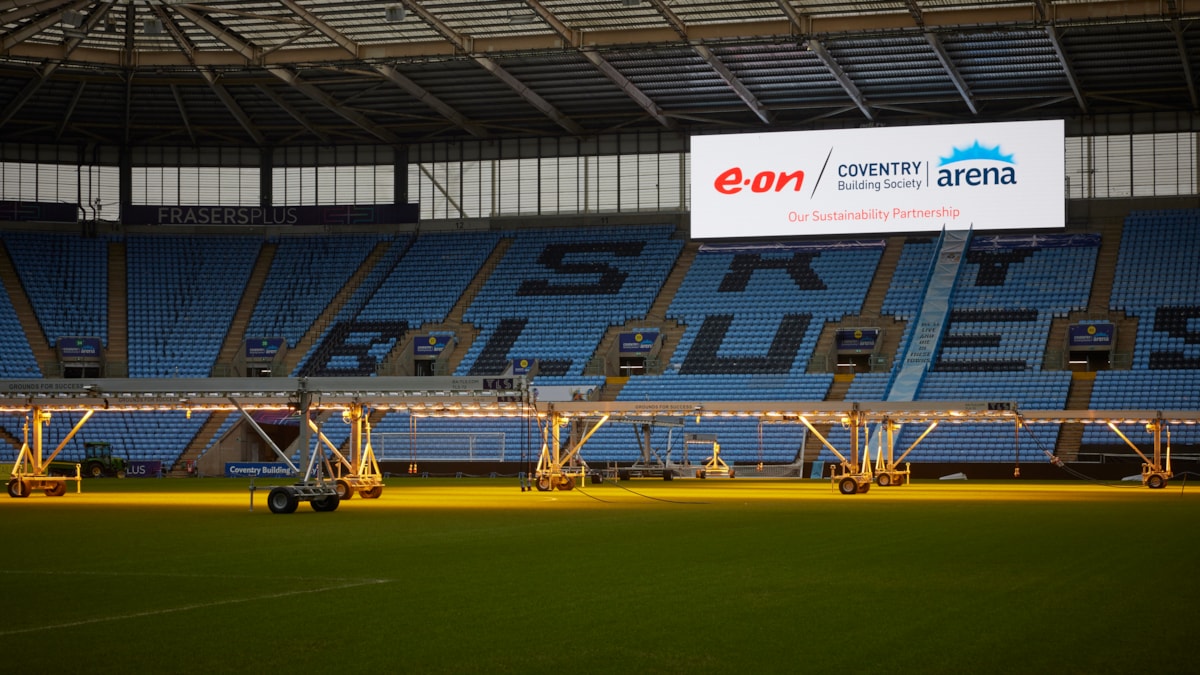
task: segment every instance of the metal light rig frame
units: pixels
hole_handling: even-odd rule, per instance
[[[866,493],[873,481],[882,488],[909,482],[910,472],[899,464],[940,423],[1107,424],[1143,459],[1142,481],[1150,489],[1162,488],[1171,477],[1169,430],[1164,460],[1161,434],[1172,424],[1200,425],[1200,411],[1110,410],[1056,410],[1018,411],[1011,402],[955,401],[885,402],[704,401],[672,402],[567,401],[550,403],[544,412],[533,405],[528,381],[522,377],[374,377],[370,378],[207,378],[179,379],[0,380],[0,413],[28,415],[33,426],[14,463],[8,489],[11,497],[27,497],[37,488],[49,495],[65,494],[65,477],[49,475],[48,465],[94,414],[109,411],[237,411],[295,473],[301,471],[254,421],[252,411],[300,411],[307,423],[301,425],[300,462],[306,468],[300,481],[285,492],[320,509],[333,510],[339,500],[336,472],[309,455],[309,434],[315,426],[308,417],[311,410],[340,412],[353,424],[349,456],[336,451],[345,491],[369,497],[384,488],[371,446],[367,410],[407,412],[414,417],[505,418],[536,416],[542,427],[543,441],[536,472],[537,488],[568,490],[589,470],[579,451],[607,421],[677,418],[751,418],[766,422],[803,424],[840,460],[831,477],[842,494]],[[42,430],[54,412],[78,412],[84,415],[51,453],[44,454]],[[839,451],[815,429],[814,423],[845,423],[851,430],[849,451]],[[901,424],[928,424],[921,436],[899,456],[893,456],[894,430]],[[1153,436],[1152,454],[1147,456],[1115,426],[1119,424],[1142,424]],[[883,425],[875,433],[881,447],[873,467],[869,450],[860,453],[860,436],[867,435],[867,424]],[[558,432],[571,423],[572,436],[564,448]],[[295,507],[280,496],[278,513]],[[1047,451],[1051,463],[1061,461]]]

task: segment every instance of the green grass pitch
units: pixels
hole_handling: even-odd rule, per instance
[[[333,513],[315,513],[304,503],[294,515],[274,515],[265,506],[267,481],[260,481],[251,512],[248,480],[95,480],[61,498],[0,499],[4,611],[0,615],[0,672],[173,673],[276,672],[385,673],[1179,673],[1200,671],[1196,642],[1200,635],[1200,489],[1175,480],[1162,490],[1088,483],[918,481],[912,485],[845,497],[819,481],[716,480],[632,481],[586,485],[574,492],[522,492],[516,479],[393,479],[380,500],[351,499]]]

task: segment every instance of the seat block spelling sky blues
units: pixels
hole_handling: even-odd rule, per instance
[[[1134,211],[1125,221],[1110,303],[1112,309],[1139,317],[1133,369],[1200,369],[1200,264],[1200,209],[1165,211]]]
[[[399,258],[362,298],[356,313],[341,315],[318,347],[319,373],[327,375],[373,375],[377,365],[409,331],[423,324],[443,322],[499,241],[501,235],[491,232],[428,233],[417,237]]]
[[[397,239],[390,244],[335,316],[333,320],[313,346],[302,358],[292,374],[296,376],[308,376],[317,375],[328,376],[369,375],[374,374],[376,364],[355,348],[345,349],[342,341],[350,334],[356,317],[398,263],[410,246],[412,238],[405,236]],[[382,331],[377,337],[382,337]]]
[[[1070,372],[1029,373],[1025,372],[930,372],[923,381],[917,399],[923,401],[981,401],[1015,403],[1018,410],[1062,410],[1065,406],[1071,381]],[[906,461],[917,462],[967,461],[974,462],[1009,461],[1015,456],[1014,424],[1005,423],[989,424],[941,424],[908,457]],[[1021,442],[1027,446],[1025,452],[1037,452],[1036,458],[1045,459],[1041,447],[1053,451],[1059,424],[1040,424],[1032,427],[1033,433],[1022,432]],[[925,425],[904,425],[894,444],[897,455],[913,443],[924,429]],[[850,434],[847,430],[836,426],[827,437],[841,451],[849,447]],[[833,462],[837,459],[826,449],[822,449],[820,459]],[[876,440],[872,440],[872,458],[876,451]]]
[[[460,365],[458,374],[496,374],[504,370],[507,360],[515,358],[539,359],[539,372],[548,375],[580,375],[609,327],[645,317],[682,247],[682,240],[669,238],[675,229],[669,225],[648,227],[535,230],[516,232],[507,252],[465,314],[465,319],[481,330]]]
[[[4,231],[2,235],[19,277],[49,344],[54,347],[59,337],[68,336],[99,337],[107,346],[107,240],[59,234]]]
[[[247,328],[247,336],[262,337],[278,336],[286,338],[289,346],[294,347],[360,266],[380,239],[388,240],[390,236],[368,235],[324,235],[324,236],[281,237],[268,274]]]
[[[882,239],[859,242],[831,242],[745,247],[705,246],[696,257],[666,315],[688,326],[674,352],[669,368],[662,376],[634,378],[621,393],[620,400],[711,398],[719,400],[823,400],[832,375],[804,373],[824,324],[860,311],[884,246]]]
[[[1066,316],[1070,311],[1086,309],[1099,245],[1099,235],[1004,235],[973,238],[955,288],[949,321],[935,368],[942,371],[1037,371],[1041,369],[1053,318]]]

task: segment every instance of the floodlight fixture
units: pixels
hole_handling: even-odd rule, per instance
[[[61,23],[65,28],[77,29],[83,26],[85,21],[85,16],[80,12],[73,10],[67,10],[63,12],[61,19]]]

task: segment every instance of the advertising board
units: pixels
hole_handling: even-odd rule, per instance
[[[697,136],[691,138],[691,230],[693,238],[780,237],[919,231],[1057,228],[1065,227],[1065,168],[1064,123],[1060,120]]]

